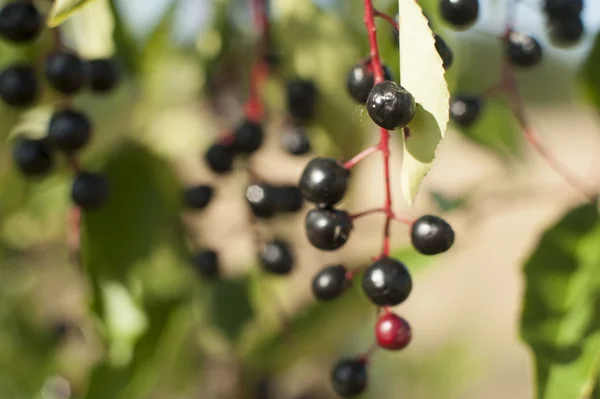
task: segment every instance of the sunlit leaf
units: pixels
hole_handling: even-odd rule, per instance
[[[55,27],[61,24],[74,14],[78,10],[88,4],[92,2],[92,0],[54,0],[52,7],[48,16],[47,23],[49,27]]]
[[[65,24],[63,28],[73,40],[75,49],[80,56],[90,59],[97,58],[108,58],[112,56],[115,51],[115,47],[113,37],[115,23],[108,0],[96,0],[78,12]]]
[[[408,125],[406,130],[407,134],[402,134],[404,141],[404,153],[401,178],[404,197],[408,203],[412,205],[422,181],[431,168],[435,155],[435,151],[444,135],[449,118],[449,93],[445,79],[441,59],[435,48],[433,34],[418,4],[413,0],[399,0],[400,52],[400,84],[413,95],[418,105],[413,121]]]

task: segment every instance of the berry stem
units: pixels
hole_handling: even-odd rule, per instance
[[[354,220],[360,218],[364,216],[370,215],[372,214],[385,212],[386,211],[382,208],[375,208],[377,209],[372,209],[364,211],[351,215],[352,220]]]
[[[381,18],[387,22],[391,25],[397,30],[399,30],[399,25],[397,21],[392,17],[391,16],[376,9],[374,11],[374,15],[377,17]]]
[[[379,145],[375,145],[375,146],[368,147],[368,148],[362,151],[358,154],[348,161],[344,163],[344,167],[347,169],[351,169],[364,159],[368,157],[370,155],[380,150],[380,146]]]
[[[264,106],[260,96],[260,92],[269,74],[269,67],[265,60],[269,45],[269,40],[270,24],[268,16],[268,0],[252,0],[251,4],[254,17],[254,23],[260,34],[259,54],[258,59],[252,68],[250,81],[249,96],[244,108],[246,118],[253,122],[261,122],[264,116]]]

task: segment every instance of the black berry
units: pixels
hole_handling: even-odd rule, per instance
[[[451,67],[454,61],[454,56],[451,50],[448,46],[446,42],[438,35],[434,33],[435,47],[442,60],[444,69],[447,70]]]
[[[441,218],[431,215],[425,215],[416,220],[411,227],[411,237],[412,243],[416,250],[425,255],[433,255],[442,253],[450,249],[454,242],[455,236],[454,232],[450,225]]]
[[[276,189],[272,186],[265,184],[253,184],[246,189],[246,197],[248,204],[249,204],[254,215],[260,218],[268,218],[274,215],[277,209],[276,196]]]
[[[263,142],[263,138],[264,134],[262,124],[252,122],[246,120],[233,132],[233,147],[236,152],[250,154],[259,149]]]
[[[184,190],[183,198],[184,204],[187,208],[198,210],[205,209],[203,208],[207,207],[213,197],[214,191],[213,187],[208,185],[196,185],[198,186],[189,187]]]
[[[0,36],[5,39],[17,43],[23,43],[30,42],[36,39],[42,31],[43,25],[43,18],[31,2],[27,1],[15,1],[5,5],[0,11]]]
[[[349,171],[340,163],[332,158],[315,158],[308,163],[303,172],[300,179],[299,187],[305,199],[320,206],[331,206],[341,201],[345,194],[348,185]]]
[[[303,155],[309,153],[311,150],[311,143],[307,133],[303,127],[298,125],[292,125],[287,128],[282,134],[280,139],[282,148],[288,153],[294,155]]]
[[[5,68],[0,74],[0,97],[8,104],[15,107],[23,107],[31,105],[35,102],[38,94],[38,82],[34,71],[29,65],[15,65]]]
[[[13,160],[21,172],[27,176],[41,176],[47,174],[52,168],[54,164],[54,160],[51,148],[47,140],[43,139],[39,140],[25,138],[21,138],[16,144],[13,150]]]
[[[299,120],[309,120],[314,116],[317,97],[317,89],[314,83],[310,80],[297,79],[287,83],[287,105],[290,115]]]
[[[334,299],[340,296],[346,289],[349,285],[349,281],[347,278],[347,269],[342,265],[332,265],[321,270],[314,278],[312,284],[312,291],[315,298],[322,301],[326,301]]]
[[[337,250],[345,244],[349,238],[353,225],[352,220],[348,212],[334,209],[323,209],[315,208],[308,212],[305,219],[305,225],[308,241],[315,247],[322,250],[329,251]]]
[[[578,17],[581,13],[583,9],[583,0],[545,0],[544,5],[544,10],[547,15],[551,18],[556,19],[561,19],[571,17]]]
[[[91,122],[86,115],[78,111],[71,109],[64,109],[54,113],[49,123],[48,132],[48,137],[56,147],[66,152],[74,152],[84,147],[89,142],[92,132]]]
[[[293,268],[295,262],[291,248],[286,242],[279,240],[276,240],[266,243],[260,254],[261,262],[265,271],[275,274],[282,275],[288,274]]]
[[[202,277],[207,278],[213,278],[219,276],[219,256],[215,251],[211,250],[202,250],[193,256],[191,262],[194,268]]]
[[[459,94],[452,97],[450,101],[450,119],[458,125],[465,128],[472,126],[478,119],[481,113],[483,102],[481,97],[463,94]]]
[[[67,95],[71,95],[81,90],[86,85],[86,75],[84,63],[76,54],[64,51],[60,51],[52,54],[46,59],[45,66],[45,75],[50,84],[58,91]]]
[[[89,84],[92,91],[100,93],[105,93],[114,89],[119,82],[120,78],[120,72],[118,67],[114,60],[110,59],[95,59],[87,62],[87,72]]]
[[[530,36],[516,32],[512,32],[509,36],[506,45],[507,56],[513,65],[524,67],[530,67],[539,63],[542,58],[542,50],[541,46],[537,40]]]
[[[298,187],[289,185],[290,186],[285,186],[275,187],[275,207],[278,212],[291,213],[299,211],[303,206],[303,197],[301,192]]]
[[[408,297],[412,289],[412,280],[409,271],[403,263],[391,258],[383,258],[372,264],[363,275],[362,286],[365,293],[374,304],[381,306],[395,306],[405,301]]]
[[[370,92],[374,85],[374,74],[372,64],[369,60],[364,60],[353,66],[348,74],[346,83],[347,89],[353,99],[362,104],[366,103]],[[383,67],[384,77],[385,80],[393,80],[391,73],[388,67],[384,65]]]
[[[392,81],[383,81],[374,86],[370,92],[366,104],[367,110],[372,120],[379,126],[388,130],[392,130],[406,126],[414,116],[416,106],[414,98],[408,91],[398,84]]]
[[[339,395],[343,397],[352,397],[357,396],[364,392],[367,386],[367,372],[365,362],[361,359],[355,359],[347,358],[339,361],[333,368],[330,375],[333,390]]]
[[[577,44],[582,38],[585,32],[583,23],[580,17],[576,16],[571,17],[567,17],[560,19],[551,19],[549,22],[549,35],[553,44],[558,47],[568,47]]]
[[[214,172],[218,174],[223,174],[228,172],[232,170],[235,152],[231,145],[223,144],[219,143],[215,143],[208,149],[204,155],[204,159],[210,169]]]
[[[476,22],[479,12],[479,4],[478,0],[440,0],[440,12],[443,19],[458,29],[466,29]]]
[[[77,175],[73,183],[71,193],[71,197],[74,203],[81,208],[87,210],[96,209],[105,204],[109,197],[110,191],[108,180],[102,175],[83,171]]]

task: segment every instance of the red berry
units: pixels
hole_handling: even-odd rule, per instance
[[[384,349],[393,350],[399,350],[405,348],[410,343],[411,337],[411,328],[406,320],[393,313],[384,313],[377,321],[375,327],[375,333],[378,345]]]

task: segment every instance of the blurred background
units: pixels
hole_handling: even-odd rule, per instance
[[[18,134],[42,136],[52,107],[45,104],[21,114],[0,104],[0,133],[4,141],[0,163],[0,399],[193,399],[326,399],[335,397],[329,386],[329,369],[338,357],[364,352],[373,341],[374,309],[356,286],[336,302],[316,305],[309,292],[313,274],[327,264],[341,261],[349,267],[364,266],[380,251],[383,220],[379,215],[358,220],[348,245],[336,253],[323,253],[310,246],[303,232],[303,214],[280,218],[259,227],[264,234],[285,237],[293,244],[298,263],[291,278],[266,277],[259,270],[244,192],[249,179],[241,164],[230,177],[213,176],[202,161],[202,154],[219,134],[234,127],[242,114],[256,38],[246,0],[97,0],[64,25],[65,41],[85,55],[115,52],[125,77],[118,91],[102,97],[82,93],[73,102],[94,120],[95,139],[81,160],[85,168],[106,173],[114,194],[107,208],[83,219],[83,269],[70,262],[66,242],[71,177],[65,166],[43,181],[25,181],[11,164],[11,143]],[[399,188],[400,140],[392,138],[392,177],[395,210],[409,217],[435,212],[450,221],[458,237],[449,253],[427,259],[412,252],[405,226],[393,226],[393,253],[413,271],[414,289],[409,300],[396,310],[413,326],[413,343],[401,353],[376,351],[370,369],[370,387],[365,399],[523,399],[533,397],[533,362],[518,333],[523,288],[522,267],[542,232],[570,208],[583,201],[526,143],[502,99],[487,102],[484,117],[468,131],[452,126],[438,150],[437,160],[413,208],[405,205]],[[336,0],[305,1],[271,0],[275,43],[282,53],[281,75],[270,80],[265,93],[269,116],[267,145],[251,159],[260,177],[267,182],[295,184],[304,166],[315,154],[347,159],[378,140],[378,131],[346,93],[345,82],[349,68],[368,54],[360,1]],[[587,0],[584,18],[587,33],[582,44],[568,50],[552,48],[547,38],[540,1],[522,0],[518,7],[517,30],[535,35],[545,48],[543,65],[517,75],[530,117],[549,148],[578,175],[597,186],[600,123],[592,101],[597,99],[600,55],[589,58],[600,23],[600,2]],[[446,76],[452,92],[480,93],[498,81],[503,48],[493,36],[503,30],[505,1],[483,1],[480,21],[468,32],[454,33],[440,22],[435,0],[421,0],[434,28],[452,47],[456,62]],[[295,158],[281,151],[279,139],[285,120],[284,81],[296,77],[313,79],[319,88],[318,117],[308,128],[315,153]],[[340,207],[354,212],[380,206],[383,196],[382,161],[374,155],[353,171],[351,192]],[[191,252],[204,246],[219,250],[227,278],[217,282],[202,281],[188,263]],[[214,202],[202,213],[183,212],[180,201],[183,186],[207,182],[218,188]],[[0,67],[25,59],[34,62],[47,50],[49,33],[31,48],[15,48],[0,42]],[[398,78],[398,53],[390,26],[378,23],[385,62]],[[376,7],[396,15],[397,3],[381,0]],[[290,329],[282,330],[281,311],[289,316]]]

